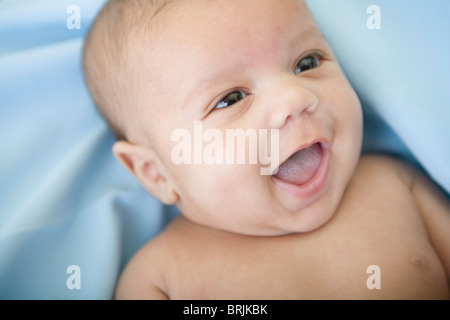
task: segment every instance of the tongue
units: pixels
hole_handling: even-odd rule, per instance
[[[278,174],[277,172],[276,177],[287,182],[292,184],[301,185],[305,183],[311,179],[318,169],[321,162],[322,154],[322,150],[320,144],[316,143],[310,147],[299,151],[293,155],[279,167]]]

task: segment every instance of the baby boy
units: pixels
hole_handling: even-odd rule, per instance
[[[175,204],[181,213],[161,234],[140,249],[131,260],[120,277],[116,290],[117,299],[448,299],[450,267],[450,203],[423,175],[399,161],[385,156],[367,155],[360,158],[362,135],[362,113],[360,103],[304,2],[299,0],[110,0],[100,13],[86,39],[84,55],[84,70],[87,84],[97,107],[118,139],[113,149],[114,155],[152,195],[169,205]],[[181,129],[193,133],[200,122],[204,131],[213,129],[224,134],[228,130],[271,130],[279,139],[266,148],[279,153],[279,164],[272,174],[261,174],[261,163],[177,163],[174,159],[173,133]],[[239,150],[216,144],[213,154],[228,154]],[[376,265],[376,286],[370,286],[368,270]]]

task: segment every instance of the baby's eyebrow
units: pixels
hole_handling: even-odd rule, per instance
[[[196,83],[195,88],[187,95],[182,107],[183,109],[188,105],[197,97],[202,94],[201,92],[209,89],[224,79],[229,79],[238,72],[243,70],[244,64],[239,62],[238,64],[222,68],[212,71],[206,75],[200,78]]]
[[[306,41],[316,40],[323,41],[327,43],[327,41],[325,37],[321,31],[315,26],[309,26],[308,28],[304,29],[301,33],[290,39],[290,48],[294,48]]]

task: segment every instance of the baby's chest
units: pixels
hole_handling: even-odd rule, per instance
[[[222,240],[215,243],[214,238],[207,244],[198,243],[197,249],[186,255],[184,261],[172,276],[178,279],[168,291],[173,298],[228,299],[393,299],[449,298],[448,281],[440,261],[428,240],[426,232],[417,213],[407,214],[399,214],[395,205],[389,204],[385,207],[368,208],[358,213],[349,207],[350,212],[344,212],[328,225],[314,233],[275,238],[243,238],[230,244]],[[416,210],[412,207],[407,209]]]
[[[218,252],[208,259],[205,252],[205,258],[197,260],[201,265],[186,266],[185,273],[180,282],[170,290],[172,298],[214,299],[393,299],[449,298],[448,284],[444,270],[436,256],[410,247],[403,250],[396,244],[382,248],[371,249],[371,244],[360,242],[359,244],[345,247],[341,245],[333,246],[334,250],[317,247],[310,250],[296,250],[294,245],[291,252],[277,252],[273,251],[250,253],[246,256],[232,255],[225,251],[221,259],[217,258]]]

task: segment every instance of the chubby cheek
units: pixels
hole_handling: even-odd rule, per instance
[[[197,190],[193,190],[195,193],[200,191],[204,195],[208,195],[216,201],[222,201],[225,203],[234,202],[230,199],[234,199],[237,201],[242,201],[248,198],[248,190],[251,188],[258,188],[257,186],[259,182],[253,166],[245,165],[235,165],[224,164],[222,165],[202,165],[195,169],[195,176],[189,176],[192,181],[192,185],[196,185]]]
[[[337,170],[340,171],[348,177],[345,178],[349,179],[355,168],[359,158],[361,150],[363,129],[362,110],[359,100],[352,88],[349,86],[343,86],[339,97],[339,101],[333,111],[333,117],[335,126],[335,142],[333,146],[333,156],[336,160]]]
[[[348,93],[347,106],[344,120],[342,125],[347,128],[348,134],[352,139],[349,139],[350,143],[356,149],[355,152],[359,155],[361,148],[362,144],[363,128],[363,118],[361,105],[359,100],[353,90],[350,90]]]
[[[178,190],[180,199],[179,208],[185,216],[197,222],[213,226],[218,223],[222,228],[231,220],[234,224],[244,223],[244,219],[247,213],[256,209],[258,205],[264,197],[264,192],[268,192],[264,188],[264,179],[256,173],[256,166],[242,165],[196,165],[192,166],[185,166],[178,174]]]

